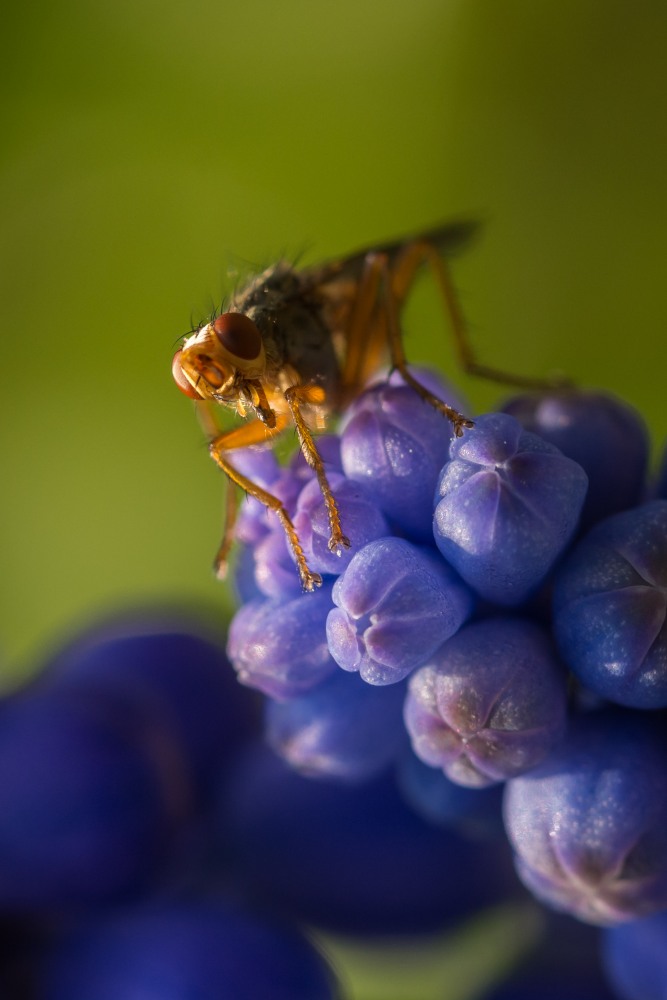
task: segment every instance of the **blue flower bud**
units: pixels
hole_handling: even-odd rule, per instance
[[[474,427],[452,443],[450,461],[443,467],[436,493],[434,523],[435,541],[442,554],[479,595],[500,605],[516,605],[524,601],[541,582],[574,533],[586,492],[588,478],[580,466],[536,435],[523,431],[517,420],[507,414],[487,414],[478,418]]]
[[[125,705],[121,713],[112,697],[73,686],[56,690],[27,689],[4,704],[0,716],[0,907],[4,912],[25,913],[64,911],[73,907],[117,901],[136,895],[154,882],[174,846],[174,837],[193,816],[194,798],[187,763],[172,731],[154,719],[149,726],[146,715]]]
[[[106,700],[120,720],[140,713],[147,733],[154,726],[167,732],[179,748],[188,769],[203,793],[213,775],[217,776],[224,759],[255,730],[255,697],[236,683],[219,636],[200,623],[172,611],[157,611],[114,618],[80,635],[53,659],[41,678],[41,685],[57,691],[87,692]]]
[[[441,467],[446,460],[452,435],[452,428],[445,418],[396,376],[388,381],[372,387],[362,394],[350,408],[342,434],[341,451],[343,470],[350,479],[367,483],[377,504],[402,534],[417,542],[432,542],[430,523],[433,493]],[[457,404],[449,390],[438,387],[434,390],[456,408]]]
[[[268,445],[260,445],[235,449],[233,463],[235,468],[243,474],[267,487],[277,479],[281,472],[281,468],[273,450]]]
[[[663,444],[655,476],[646,499],[651,498],[667,499],[667,444]]]
[[[332,607],[330,586],[325,585],[315,592],[282,599],[255,600],[245,605],[236,613],[230,625],[227,653],[241,683],[258,689],[273,698],[284,699],[296,697],[317,685],[337,668],[329,652],[326,639],[326,618]]]
[[[342,471],[341,447],[340,437],[336,434],[323,434],[317,436],[316,441],[317,450],[324,464],[327,474]],[[294,454],[289,464],[289,469],[305,484],[314,474],[312,469],[308,464],[302,450],[298,449]]]
[[[526,913],[527,922],[521,944],[525,950],[519,964],[510,969],[507,977],[492,986],[479,1000],[620,1000],[608,984],[599,955],[600,935],[599,929],[555,912],[536,908]]]
[[[252,497],[248,497],[240,512],[235,529],[235,536],[250,548],[251,554],[246,549],[238,568],[237,590],[246,601],[261,595],[278,598],[301,593],[301,586],[292,555],[287,544],[284,531],[275,514]],[[317,517],[315,496],[321,498],[321,491],[313,470],[307,463],[301,451],[296,453],[287,467],[281,468],[275,463],[274,478],[263,478],[271,473],[271,468],[259,463],[254,449],[243,449],[243,468],[282,502],[289,515],[294,519],[300,494],[305,488],[312,499],[313,515]],[[336,435],[325,435],[317,439],[317,446],[330,478],[340,475],[340,442]],[[330,554],[331,569],[315,567],[307,550],[306,554],[309,567],[317,572],[338,574],[342,567],[335,554]],[[303,543],[302,533],[309,530],[308,515],[301,515],[297,531]],[[373,515],[377,521],[378,514],[375,510]],[[259,474],[253,475],[256,467]]]
[[[667,939],[667,910],[650,917],[606,929],[603,933],[603,946],[602,950],[604,966],[615,993],[622,1000],[663,1000],[667,994],[667,950],[665,946]]]
[[[259,596],[275,598],[297,597],[302,591],[300,580],[287,541],[282,525],[278,524],[273,526],[256,545],[253,550],[254,580]]]
[[[397,774],[400,790],[409,805],[429,822],[455,830],[463,835],[476,839],[486,839],[504,835],[501,812],[502,786],[498,784],[484,788],[469,788],[456,783],[446,777],[442,770],[427,765],[410,749],[400,757]]]
[[[361,784],[311,780],[296,773],[266,748],[258,746],[238,759],[236,772],[222,790],[219,815],[220,835],[229,852],[232,869],[240,883],[253,896],[305,923],[344,934],[403,935],[430,932],[474,914],[478,908],[507,900],[516,883],[506,842],[475,844],[447,830],[426,823],[405,804],[389,772]]]
[[[633,506],[639,502],[644,490],[649,451],[649,437],[645,422],[636,410],[615,397],[596,391],[569,390],[544,394],[528,394],[516,397],[505,404],[503,410],[517,418],[525,430],[535,433],[558,448],[561,452],[581,465],[588,477],[589,486],[581,515],[581,527],[585,529],[605,517]]]
[[[338,994],[333,975],[322,957],[296,927],[251,912],[219,898],[152,901],[134,908],[99,915],[57,934],[36,961],[37,995],[43,1000],[139,1000],[184,1000],[188,998],[224,998],[238,1000],[284,996],[294,1000],[333,1000]]]
[[[353,781],[363,781],[378,773],[394,760],[407,741],[407,735],[402,725],[402,709],[405,691],[401,685],[392,685],[378,690],[362,682],[358,677],[338,671],[306,694],[286,702],[268,701],[266,708],[266,735],[269,745],[299,772],[319,777],[331,777]]]
[[[266,452],[262,449],[247,448],[234,452],[233,463],[252,480],[270,492],[281,501],[290,516],[293,515],[298,497],[303,487],[314,478],[314,472],[307,464],[300,450],[295,454],[289,464],[284,467],[279,466],[272,452],[267,453],[271,456],[272,462],[266,462]],[[271,530],[283,531],[274,513],[258,500],[246,495],[245,502],[241,505],[235,526],[235,537],[240,541],[253,547]],[[323,439],[327,444],[327,452],[333,451],[330,435]]]
[[[364,680],[373,685],[391,684],[401,680],[426,661],[439,646],[456,631],[471,613],[473,605],[472,595],[453,570],[433,551],[415,546],[401,538],[389,537],[371,542],[353,557],[346,571],[334,584],[333,600],[337,607],[327,618],[327,638],[332,655],[342,669],[359,672]]]
[[[273,452],[265,447],[253,447],[235,450],[233,457],[233,465],[240,472],[265,489],[272,491],[281,474],[281,469]],[[269,529],[268,513],[264,505],[250,495],[246,495],[244,503],[240,505],[235,526],[235,537],[244,544],[255,545]]]
[[[316,572],[334,575],[340,575],[349,564],[354,554],[370,541],[388,535],[389,527],[386,519],[372,498],[372,492],[366,485],[347,478],[340,473],[331,473],[328,478],[331,489],[336,501],[344,534],[350,540],[350,547],[339,552],[333,552],[329,549],[330,527],[328,511],[318,481],[313,479],[304,487],[299,496],[293,521],[309,567]]]
[[[667,500],[657,500],[632,510],[615,515],[598,524],[577,546],[564,562],[557,575],[554,590],[554,633],[563,658],[575,674],[593,691],[612,701],[635,708],[655,709],[667,706],[667,594]]]
[[[415,753],[429,765],[441,768],[451,780],[470,787],[481,787],[501,781],[530,769],[543,759],[564,733],[566,714],[566,676],[557,659],[548,635],[532,622],[520,619],[496,618],[469,624],[445,643],[428,664],[416,672],[410,680],[405,709],[405,720]]]
[[[253,547],[240,545],[238,549],[234,566],[234,572],[232,581],[234,594],[239,604],[244,604],[256,599],[261,600],[265,595],[260,591],[255,578],[255,557]]]
[[[507,782],[504,805],[505,825],[514,850],[517,870],[524,884],[540,899],[587,922],[610,925],[648,915],[667,907],[667,753],[663,734],[644,713],[607,710],[588,714],[571,722],[567,737],[537,769]]]

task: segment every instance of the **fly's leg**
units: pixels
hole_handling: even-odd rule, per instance
[[[368,378],[377,370],[382,353],[386,353],[387,341],[386,324],[382,315],[377,311],[383,277],[383,269],[378,266],[379,254],[373,253],[366,256],[348,321],[345,339],[346,349],[342,372],[342,381],[345,395],[348,399],[358,395]]]
[[[402,302],[412,285],[417,271],[424,262],[428,264],[438,287],[450,322],[455,347],[462,369],[469,374],[502,384],[541,391],[546,389],[565,388],[572,383],[562,378],[542,378],[519,375],[479,363],[469,339],[465,321],[447,264],[435,245],[425,241],[416,241],[407,245],[390,272],[391,292],[396,302]]]
[[[218,579],[226,579],[229,558],[235,539],[235,527],[239,508],[238,493],[233,482],[229,479],[225,495],[224,517],[222,537],[213,563],[214,571]]]
[[[295,528],[282,502],[275,496],[261,487],[239,471],[228,459],[227,453],[235,449],[263,443],[279,434],[286,426],[287,419],[278,415],[274,428],[269,429],[259,420],[254,420],[240,427],[218,434],[209,443],[209,450],[211,457],[232,483],[239,487],[275,513],[285,532],[288,543],[294,555],[302,586],[305,591],[312,591],[322,583],[321,576],[309,569]],[[215,568],[218,576],[224,576],[226,562],[233,539],[233,520],[227,519],[224,536],[216,557]]]
[[[385,279],[383,288],[386,304],[387,331],[392,365],[393,369],[398,370],[406,384],[410,385],[419,396],[440,412],[452,423],[455,435],[460,438],[464,429],[473,427],[473,422],[458,411],[443,401],[419,382],[408,370],[398,318],[398,310],[395,297],[391,287],[391,276],[388,270],[386,259],[380,258],[380,266],[383,266]]]
[[[473,426],[471,421],[427,389],[409,372],[403,348],[399,322],[399,304],[405,297],[414,278],[414,273],[420,261],[416,261],[410,275],[405,268],[397,275],[401,280],[394,289],[394,274],[389,267],[388,256],[384,253],[368,253],[351,314],[346,338],[349,352],[343,368],[343,381],[348,392],[356,392],[376,366],[376,358],[381,351],[389,348],[392,367],[400,372],[405,382],[452,423],[456,435],[460,436],[464,428]]]
[[[234,531],[239,508],[237,491],[232,480],[228,479],[227,488],[225,496],[223,530],[221,540],[213,564],[216,576],[221,580],[226,578],[229,557],[235,540]],[[214,410],[209,401],[196,401],[196,410],[199,421],[210,443],[220,436],[220,431],[214,416]]]
[[[330,526],[329,550],[340,555],[343,547],[349,548],[351,541],[343,534],[338,508],[327,478],[323,462],[315,444],[312,434],[305,421],[301,409],[302,404],[318,405],[325,401],[323,390],[317,386],[303,386],[297,385],[286,388],[284,395],[289,407],[296,429],[302,453],[307,463],[315,472],[326,507]]]

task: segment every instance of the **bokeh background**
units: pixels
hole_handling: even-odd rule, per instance
[[[172,386],[169,369],[175,342],[231,290],[234,271],[268,263],[283,253],[314,261],[455,216],[477,216],[484,222],[479,240],[456,264],[456,278],[478,352],[485,361],[530,374],[561,370],[620,392],[647,414],[658,439],[665,432],[664,397],[667,225],[667,7],[659,0],[541,0],[413,0],[409,3],[340,0],[335,5],[299,0],[189,0],[39,0],[7,6],[3,14],[0,299],[2,339],[2,633],[7,677],[30,668],[41,648],[98,610],[156,597],[200,599],[225,609],[226,593],[209,571],[221,523],[222,488],[187,400]],[[435,296],[425,281],[408,314],[407,356],[457,370]],[[461,378],[475,409],[493,404],[498,388]]]
[[[286,254],[311,262],[453,217],[476,216],[484,222],[478,241],[456,264],[455,275],[478,354],[487,362],[529,375],[561,371],[620,393],[647,414],[658,450],[665,434],[667,196],[667,6],[660,0],[433,0],[387,1],[247,0],[36,0],[3,8],[2,73],[0,300],[2,405],[2,683],[7,686],[34,668],[53,644],[98,613],[147,601],[200,602],[227,615],[230,595],[209,571],[221,524],[222,489],[189,403],[171,383],[170,363],[177,339],[218,305],[240,273]],[[406,346],[410,359],[435,361],[458,378],[477,411],[494,403],[499,389],[459,376],[434,291],[424,281],[408,310]]]

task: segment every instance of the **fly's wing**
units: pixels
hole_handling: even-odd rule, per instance
[[[426,230],[385,243],[369,246],[343,258],[332,260],[305,270],[302,275],[305,282],[326,292],[328,297],[333,297],[332,286],[338,285],[342,289],[346,286],[357,284],[361,277],[368,255],[374,253],[386,254],[390,273],[407,247],[416,244],[427,244],[436,248],[443,257],[453,256],[468,246],[479,229],[479,223],[473,220],[454,220]]]
[[[453,256],[462,250],[467,248],[479,228],[479,224],[472,220],[458,220],[445,223],[425,231],[419,232],[400,239],[368,248],[347,259],[350,263],[364,260],[369,252],[383,253],[388,256],[390,271],[406,246],[419,243],[428,244],[436,248],[442,256],[447,257]]]
[[[427,259],[425,248],[434,249],[445,258],[451,256],[468,245],[479,227],[475,221],[459,219],[401,239],[371,246],[346,257],[317,265],[300,273],[302,287],[312,291],[323,305],[327,323],[334,335],[338,352],[343,362],[343,390],[348,396],[354,394],[387,357],[388,335],[386,301],[378,297],[374,299],[363,329],[356,327],[352,318],[355,308],[367,295],[364,279],[368,272],[368,262],[372,255],[386,255],[394,308],[399,312],[412,286],[415,273]]]

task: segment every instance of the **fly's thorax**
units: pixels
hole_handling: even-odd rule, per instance
[[[335,396],[339,375],[339,359],[333,343],[333,332],[323,312],[323,301],[312,282],[287,262],[281,261],[250,281],[248,285],[234,296],[229,308],[243,312],[259,328],[265,349],[267,377],[278,379],[283,370],[290,369],[297,375],[294,384],[320,383],[330,397]]]
[[[270,313],[280,309],[282,304],[290,298],[298,297],[302,294],[303,282],[301,274],[285,261],[280,261],[254,277],[241,289],[234,294],[229,306],[230,310],[242,313],[256,320],[262,312]]]

